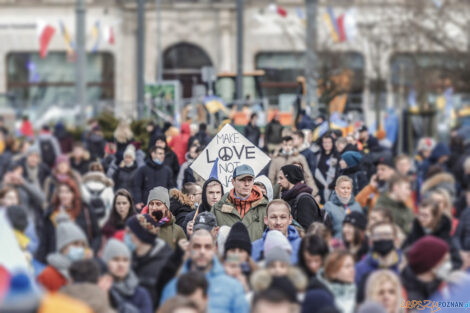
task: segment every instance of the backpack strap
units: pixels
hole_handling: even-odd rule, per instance
[[[93,236],[91,221],[90,213],[88,207],[84,206],[83,208],[86,222],[87,226],[87,230],[88,236],[90,240],[90,242]]]

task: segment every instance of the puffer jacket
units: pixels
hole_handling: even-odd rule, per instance
[[[226,225],[230,227],[237,222],[241,221],[247,228],[251,241],[257,240],[262,237],[265,228],[264,219],[266,215],[266,207],[268,203],[267,198],[263,196],[260,190],[257,186],[253,186],[252,193],[256,199],[256,200],[250,203],[250,208],[242,218],[235,205],[231,196],[231,192],[226,193],[219,202],[214,205],[211,211],[216,217],[217,225],[220,226]]]
[[[115,185],[114,186],[114,190],[116,191],[119,189],[123,188],[132,193],[134,188],[134,177],[137,171],[138,167],[136,162],[135,162],[129,167],[127,167],[123,165],[117,168],[113,175],[112,179],[113,179]]]
[[[96,284],[92,283],[84,283],[76,283],[70,284],[62,288],[60,292],[84,303],[88,305],[92,309],[94,313],[116,313],[111,307],[107,296],[105,291]]]
[[[178,158],[179,165],[182,165],[185,161],[185,156],[187,152],[188,148],[188,143],[190,136],[190,127],[189,123],[182,123],[181,128],[180,134],[173,137],[168,145],[168,146],[172,148]],[[177,174],[179,173],[175,173],[175,177]]]
[[[290,243],[292,248],[291,259],[292,264],[297,264],[298,260],[298,253],[301,241],[301,237],[300,237],[298,232],[294,226],[288,225],[288,233],[287,238]],[[254,261],[258,261],[262,259],[264,255],[264,245],[267,234],[270,229],[266,229],[263,235],[263,237],[257,240],[252,243],[252,257]]]
[[[356,202],[354,196],[351,196],[349,202],[345,205],[341,202],[334,191],[331,195],[330,200],[325,204],[324,209],[330,216],[332,220],[333,225],[334,237],[341,238],[343,221],[346,215],[353,211],[357,211],[358,212],[363,213],[361,206]]]
[[[208,312],[217,313],[247,313],[250,311],[248,303],[246,300],[242,285],[235,279],[225,274],[225,271],[222,265],[216,257],[214,257],[211,270],[205,275],[209,285],[208,294]],[[169,282],[163,291],[162,298],[162,303],[176,295],[176,289],[178,278],[175,278]],[[181,275],[190,271],[190,259],[184,265],[181,271]]]

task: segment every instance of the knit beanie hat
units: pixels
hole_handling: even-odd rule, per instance
[[[116,257],[125,257],[130,259],[131,258],[131,254],[127,246],[122,242],[116,239],[113,238],[108,241],[107,242],[103,251],[102,260],[106,263],[107,263],[111,260]]]
[[[348,152],[344,152],[341,156],[341,160],[342,158],[346,163],[348,167],[352,167],[357,166],[360,162],[362,158],[362,156],[359,152],[355,151],[346,151]]]
[[[437,265],[449,251],[449,247],[447,243],[443,240],[439,238],[432,236],[425,236],[420,239],[414,243],[408,252],[407,256],[408,258],[408,263],[413,272],[418,275],[429,271]]]
[[[8,219],[10,222],[12,227],[16,230],[21,231],[19,232],[24,232],[28,224],[26,209],[22,206],[17,205],[7,206],[6,212]]]
[[[292,248],[287,238],[280,231],[276,230],[272,230],[267,233],[264,244],[264,254],[265,260],[267,265],[275,261],[279,261],[290,264]]]
[[[153,200],[158,200],[164,203],[169,210],[170,208],[170,203],[168,190],[164,187],[159,186],[154,188],[150,190],[148,198],[147,205]]]
[[[288,181],[293,184],[296,184],[304,180],[304,175],[301,168],[296,165],[290,164],[282,167],[281,170]]]
[[[149,244],[153,244],[157,237],[159,230],[158,223],[154,218],[147,214],[139,214],[133,216],[127,220],[126,225],[131,230],[133,234],[137,236],[139,240],[145,243]]]
[[[326,290],[320,289],[314,289],[308,291],[305,296],[304,301],[302,304],[301,313],[309,313],[320,312],[324,309],[330,308],[331,307],[335,307],[334,299],[331,293],[327,292]]]
[[[267,288],[277,290],[281,292],[286,295],[289,300],[293,303],[297,303],[298,302],[297,297],[297,291],[295,286],[291,280],[287,277],[286,276],[282,276],[278,277],[273,277],[272,280],[271,285]]]
[[[72,221],[67,213],[59,213],[56,218],[57,227],[56,230],[56,249],[58,253],[69,244],[78,241],[85,242],[88,246],[88,241],[86,236],[84,232],[76,223]]]
[[[225,254],[228,250],[238,248],[247,251],[249,255],[251,255],[252,247],[250,238],[246,226],[241,222],[237,222],[232,226],[225,243]]]
[[[67,155],[62,155],[64,154],[57,156],[55,162],[55,166],[56,166],[61,163],[66,162],[67,164],[71,164],[70,163],[69,159]]]
[[[31,154],[35,154],[40,155],[40,151],[37,145],[33,145],[29,147],[26,152],[26,156],[30,156]]]
[[[366,229],[367,225],[367,220],[365,216],[365,215],[360,212],[354,211],[352,211],[352,212],[346,215],[343,221],[343,224],[348,223],[359,229],[364,230]]]
[[[129,156],[131,156],[135,161],[136,155],[136,151],[135,147],[131,144],[129,144],[126,148],[123,155],[124,155],[124,157],[128,155]]]
[[[219,256],[223,256],[224,255],[225,247],[225,243],[229,233],[230,233],[230,227],[226,225],[224,225],[220,227],[218,232],[217,235],[217,244]]]

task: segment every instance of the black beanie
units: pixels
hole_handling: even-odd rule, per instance
[[[282,276],[278,277],[273,277],[271,284],[268,288],[268,289],[272,289],[277,290],[281,292],[289,299],[291,303],[298,303],[297,296],[297,291],[295,286],[289,278],[285,276]]]
[[[250,238],[246,226],[241,222],[237,222],[232,226],[225,243],[225,250],[224,248],[225,254],[228,250],[238,248],[247,251],[249,255],[251,255],[252,247]]]
[[[291,164],[282,167],[281,170],[288,181],[294,185],[304,180],[304,176],[302,170],[299,166]]]
[[[353,211],[352,212],[346,215],[343,221],[343,224],[348,223],[359,229],[364,230],[366,230],[367,224],[367,219],[364,214],[360,213],[362,212]]]
[[[150,215],[146,214],[139,214],[133,216],[127,220],[126,225],[139,240],[145,243],[149,244],[153,244],[157,237],[159,229],[156,221]]]
[[[28,224],[26,209],[22,206],[17,205],[7,206],[6,213],[9,221],[10,221],[12,228],[21,232],[24,232]]]

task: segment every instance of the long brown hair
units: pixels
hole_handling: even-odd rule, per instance
[[[325,264],[324,270],[325,276],[328,280],[332,280],[334,279],[334,275],[340,270],[347,257],[351,257],[354,261],[354,259],[353,255],[348,251],[346,250],[336,250],[329,254],[326,259]]]
[[[53,197],[51,202],[55,211],[58,210],[60,205],[59,192],[61,186],[65,186],[69,188],[72,192],[74,194],[74,198],[72,202],[73,208],[68,212],[74,220],[81,212],[82,208],[82,204],[81,195],[80,191],[76,183],[70,178],[65,178],[67,179],[62,180],[55,189]]]

